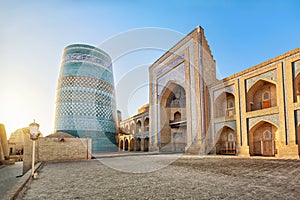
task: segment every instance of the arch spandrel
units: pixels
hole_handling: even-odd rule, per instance
[[[215,90],[213,94],[214,100],[215,102],[219,96],[225,94],[223,93],[228,93],[233,95],[234,97],[235,95],[235,87],[234,85],[230,85],[230,86],[225,87],[218,90]]]
[[[272,114],[274,115],[269,115],[257,117],[251,118],[248,119],[249,130],[250,130],[255,126],[261,122],[263,122],[263,121],[274,125],[274,126],[278,128],[280,125],[279,119],[279,115],[277,114]]]
[[[215,133],[219,132],[221,130],[225,127],[227,127],[231,129],[235,132],[236,132],[236,121],[230,121],[226,122],[216,123],[214,126]]]
[[[246,79],[246,85],[247,93],[251,87],[257,82],[260,80],[262,80],[272,83],[276,85],[278,81],[277,74],[277,69],[274,69],[274,70],[263,73],[248,79]]]

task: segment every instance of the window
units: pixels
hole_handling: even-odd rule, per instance
[[[270,100],[270,93],[267,91],[268,92],[264,92],[263,95],[263,100]]]
[[[230,101],[229,103],[229,107],[227,108],[233,108],[234,106],[234,105],[233,101]]]
[[[228,141],[230,142],[234,141],[234,137],[232,133],[229,133],[228,136]]]
[[[174,113],[174,120],[177,121],[181,120],[181,113],[177,111],[177,112]]]
[[[271,140],[272,139],[271,135],[272,135],[270,131],[268,130],[263,133],[264,140]]]

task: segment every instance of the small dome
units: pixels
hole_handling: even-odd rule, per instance
[[[149,110],[149,104],[146,104],[144,105],[138,109],[138,114],[140,114],[144,112],[148,112]]]

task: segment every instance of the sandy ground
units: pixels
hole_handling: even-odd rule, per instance
[[[104,158],[96,160],[54,163],[46,163],[40,172],[39,179],[31,181],[28,185],[25,193],[18,199],[299,199],[300,193],[300,160],[248,159],[224,158],[213,158],[207,157],[201,158],[194,156],[184,156],[174,160],[174,155],[144,155],[142,156],[134,156],[119,158]]]

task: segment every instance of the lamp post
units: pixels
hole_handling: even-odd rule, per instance
[[[33,143],[33,147],[32,151],[33,149],[32,156],[32,172],[31,174],[34,179],[35,177],[34,178],[35,173],[34,175],[35,168],[34,170],[35,162],[35,143],[38,138],[40,135],[39,128],[39,124],[35,122],[35,119],[34,122],[29,125],[30,131],[30,138],[32,139]]]

